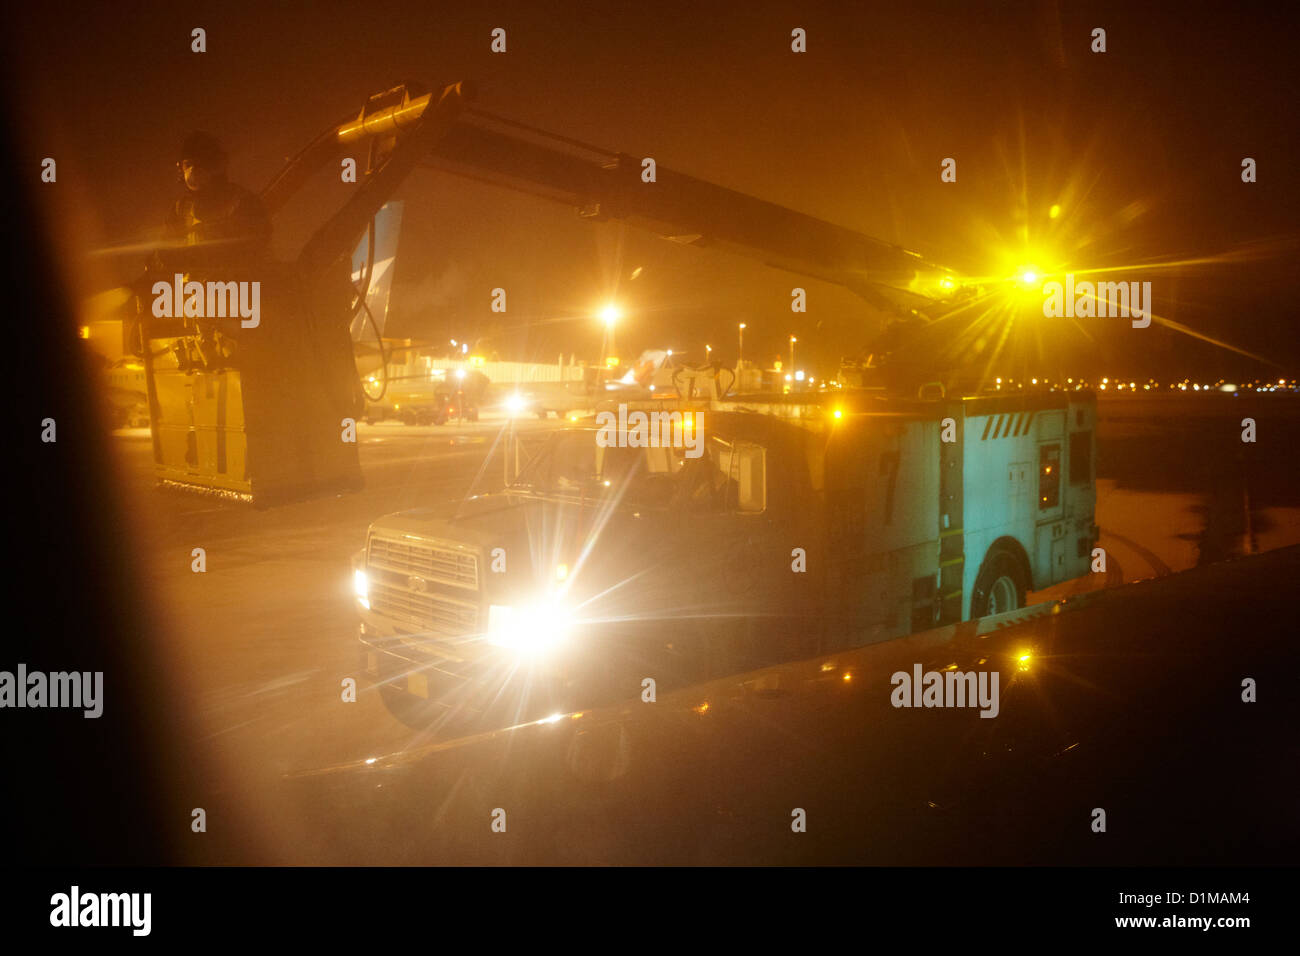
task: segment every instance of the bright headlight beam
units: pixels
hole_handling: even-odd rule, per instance
[[[491,605],[489,609],[488,640],[490,644],[528,656],[538,656],[552,651],[566,640],[572,628],[572,619],[567,610],[554,601],[544,601],[527,606]]]

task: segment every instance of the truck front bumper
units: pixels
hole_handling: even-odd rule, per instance
[[[492,653],[471,661],[452,660],[423,653],[405,643],[401,637],[379,634],[374,625],[359,624],[359,663],[361,672],[369,680],[415,699],[425,700],[438,709],[463,715],[505,715],[511,723],[551,713],[564,700],[567,681],[563,673],[544,667],[521,667],[505,655]]]
[[[399,637],[380,635],[372,628],[361,622],[358,633],[361,671],[371,681],[389,686],[419,698],[437,700],[462,692],[473,683],[473,677],[465,663],[441,659],[420,653],[408,647]]]

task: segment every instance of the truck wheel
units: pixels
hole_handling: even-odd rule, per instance
[[[436,709],[426,700],[415,698],[396,688],[381,683],[379,689],[380,697],[390,714],[405,725],[414,729],[426,729],[437,717]]]
[[[452,737],[464,733],[473,725],[474,717],[451,713],[444,707],[440,707],[436,702],[413,696],[398,688],[382,683],[379,688],[381,699],[390,714],[405,726],[435,737]]]
[[[1021,560],[1009,550],[1004,548],[993,548],[987,556],[976,579],[972,594],[971,614],[972,618],[1004,613],[1024,607],[1028,583],[1028,575]]]

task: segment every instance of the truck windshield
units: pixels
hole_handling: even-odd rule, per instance
[[[724,500],[726,479],[718,469],[708,443],[699,459],[687,459],[680,448],[653,447],[649,448],[603,447],[598,444],[596,430],[567,430],[553,434],[510,487],[515,490],[552,495],[602,499],[616,498],[631,506],[692,506],[707,509]]]

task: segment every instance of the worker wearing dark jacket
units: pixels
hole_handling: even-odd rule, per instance
[[[193,132],[184,141],[176,164],[185,191],[171,204],[163,229],[168,243],[160,250],[150,266],[150,276],[168,279],[180,273],[188,281],[229,283],[260,280],[269,259],[270,222],[257,196],[227,179],[226,154],[216,139],[207,133]],[[234,357],[237,320],[208,317],[199,319],[183,319],[178,323],[189,330],[200,366],[213,371],[230,365]],[[182,345],[177,350],[177,359],[182,367],[193,367],[194,355]]]
[[[257,197],[249,191],[227,180],[225,152],[215,138],[203,132],[196,132],[185,138],[177,167],[186,190],[172,205],[166,221],[167,238],[191,247],[175,257],[189,267],[185,271],[205,272],[233,267],[240,270],[266,257],[270,234],[269,221]]]

